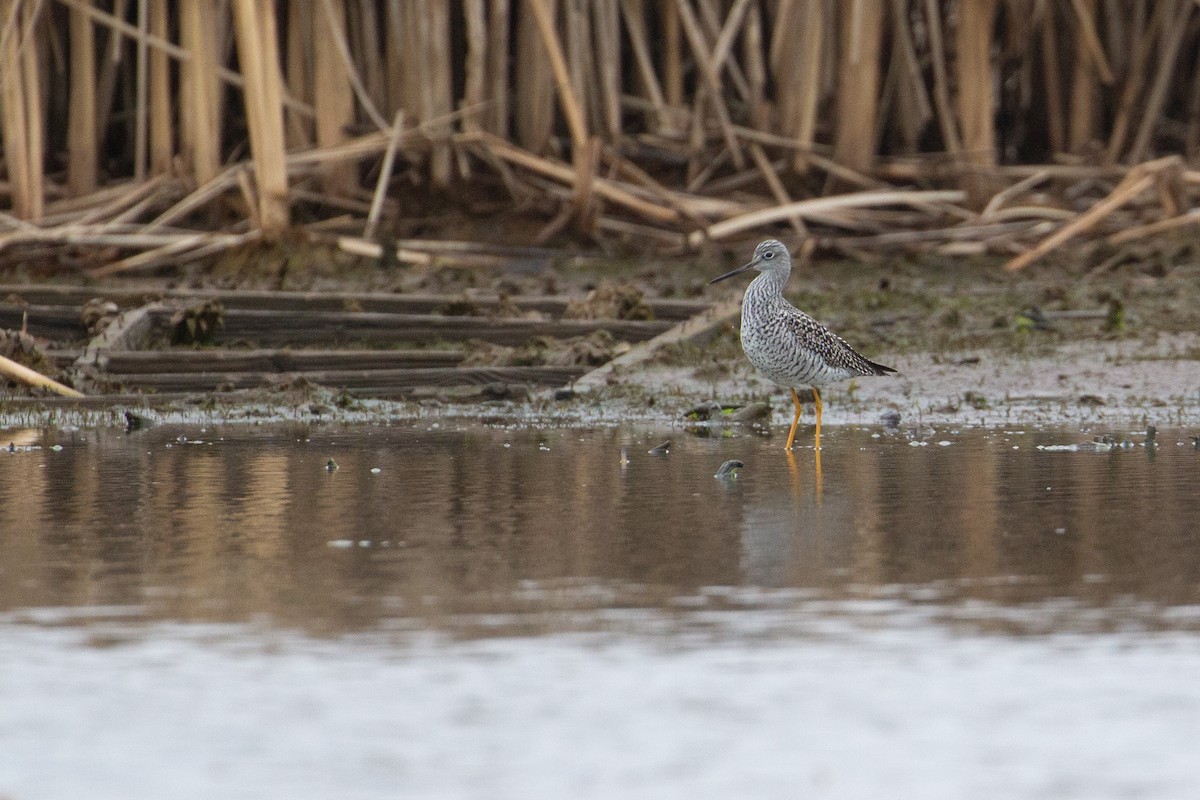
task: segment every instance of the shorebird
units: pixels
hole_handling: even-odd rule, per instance
[[[775,383],[790,389],[795,411],[785,448],[791,451],[802,410],[796,387],[812,387],[816,416],[815,449],[819,452],[822,409],[820,387],[859,376],[873,376],[894,373],[894,369],[871,361],[854,350],[847,342],[785,299],[783,291],[791,271],[791,256],[782,242],[773,239],[761,242],[755,249],[752,261],[710,281],[710,285],[756,268],[760,273],[745,290],[742,306],[740,337],[744,353],[758,371]]]

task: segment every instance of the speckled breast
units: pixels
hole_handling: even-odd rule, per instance
[[[779,326],[743,328],[741,335],[742,347],[749,361],[766,377],[776,383],[786,386],[819,386],[850,378],[853,373],[846,369],[832,368],[816,350],[803,346],[795,335],[786,330],[779,331],[777,335],[772,335],[772,328],[784,328]]]

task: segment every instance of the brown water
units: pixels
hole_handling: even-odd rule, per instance
[[[273,620],[276,625],[322,634],[389,626],[469,629],[481,620],[504,631],[563,630],[588,624],[577,613],[617,608],[751,608],[783,602],[803,610],[814,600],[898,597],[958,614],[968,600],[984,600],[997,609],[1058,600],[1057,611],[1026,620],[1036,630],[1099,624],[1149,615],[1157,626],[1191,624],[1166,610],[1200,602],[1200,528],[1194,523],[1200,456],[1183,431],[1163,431],[1158,448],[1134,447],[1106,452],[1053,450],[1117,430],[936,430],[917,445],[906,434],[854,428],[827,429],[819,465],[811,448],[783,453],[780,439],[749,435],[697,437],[683,431],[446,429],[425,427],[221,427],[141,431],[4,432],[16,451],[0,455],[0,609],[104,606],[158,620],[213,621]],[[727,458],[747,465],[732,481],[713,478]],[[673,444],[665,456],[646,452],[668,438]]]
[[[423,426],[155,428],[135,433],[4,431],[0,456],[0,797],[18,800],[170,798],[679,798],[1147,798],[1185,800],[1200,796],[1195,747],[1200,711],[1200,543],[1194,516],[1200,455],[1182,431],[1161,431],[1158,448],[1072,449],[1115,430],[938,430],[914,444],[905,433],[843,427],[824,431],[820,468],[811,449],[784,454],[781,437],[626,428],[595,430],[449,429]],[[712,477],[729,458],[746,463],[734,481]],[[669,437],[669,455],[646,452]]]

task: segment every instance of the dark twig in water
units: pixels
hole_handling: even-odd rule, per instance
[[[745,467],[743,462],[739,460],[735,460],[731,459],[723,462],[713,477],[719,479],[736,479],[739,470]]]

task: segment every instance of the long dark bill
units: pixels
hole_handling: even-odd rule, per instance
[[[756,267],[757,261],[751,261],[751,262],[713,279],[708,283],[711,285],[735,276]]]

